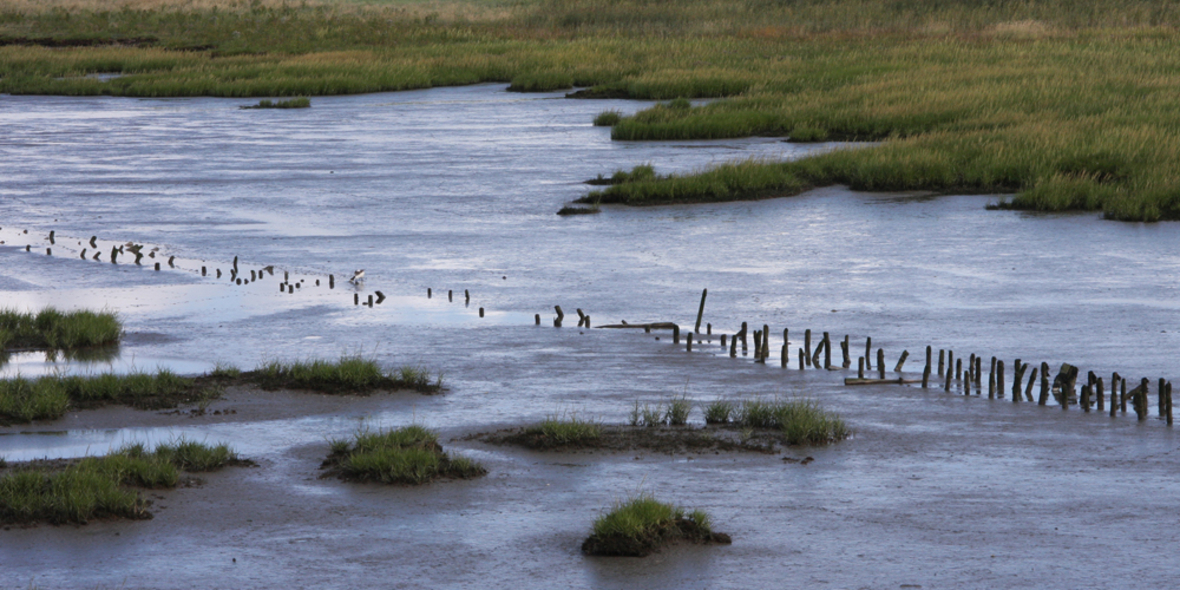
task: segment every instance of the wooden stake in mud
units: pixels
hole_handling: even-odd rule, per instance
[[[692,351],[693,337],[693,332],[688,332],[686,339],[687,344],[686,349],[687,353]]]
[[[201,272],[202,276],[206,276],[207,274],[207,268],[204,266],[201,267]]]
[[[962,380],[962,360],[961,358],[957,360],[954,366],[955,372],[955,380]]]
[[[748,327],[747,322],[742,322],[741,329],[739,333],[741,340],[742,350],[744,354],[747,350],[748,344]]]
[[[973,353],[971,353],[968,358],[967,371],[968,379],[969,379],[975,365],[975,361],[976,355]]]
[[[964,386],[963,390],[964,392],[964,396],[971,396],[971,383],[972,385],[971,372],[970,367],[971,363],[969,363],[969,367],[965,375],[966,378],[963,382]]]
[[[1012,392],[1013,399],[1013,403],[1017,403],[1021,401],[1021,395],[1023,384],[1023,377],[1028,367],[1028,364],[1023,363],[1021,359],[1015,359],[1014,366],[1014,380]]]
[[[954,370],[955,364],[953,351],[948,350],[947,359],[947,364],[945,376],[948,385],[946,389],[949,392],[949,384],[954,374]]]
[[[939,352],[938,371],[938,377],[944,377],[944,362],[945,350],[940,348]]]
[[[160,263],[158,262],[157,261],[154,265],[154,270],[156,271],[160,271]]]
[[[453,302],[453,290],[448,290],[448,302]]]
[[[329,287],[330,289],[334,289],[334,275],[329,274]]]
[[[762,335],[762,362],[765,362],[769,357],[769,331],[768,326],[764,325],[764,329]]]
[[[1166,413],[1167,426],[1173,426],[1172,395],[1172,385],[1169,381],[1166,385],[1166,392],[1165,401],[1167,406]]]
[[[824,347],[824,368],[829,370],[832,368],[831,357],[831,350],[829,332],[823,332],[823,339],[822,343]]]
[[[723,334],[721,336],[720,342],[721,346],[723,349],[727,347],[727,335]]]
[[[981,385],[981,357],[976,355],[975,359],[973,375],[976,383],[977,395]]]
[[[903,350],[895,367],[894,372],[897,373],[901,373],[904,365],[909,355],[908,350]]]
[[[485,311],[483,307],[480,307],[479,310],[479,317],[481,318],[485,317]]]
[[[707,329],[706,333],[707,337],[712,335],[711,323],[707,323],[706,325],[706,329]],[[785,329],[784,332],[785,334]]]
[[[999,399],[1003,399],[1005,394],[1004,393],[1004,362],[1001,360],[997,360],[997,371],[996,375],[997,391],[997,395]]]
[[[953,375],[953,370],[947,369],[945,373],[944,391],[949,392],[951,387],[951,382]]]
[[[735,359],[736,355],[736,350],[738,338],[736,334],[730,338],[730,357]]]
[[[1038,401],[1038,405],[1045,406],[1047,403],[1050,391],[1048,376],[1049,376],[1049,367],[1046,362],[1042,362],[1041,367],[1041,386],[1040,395]]]
[[[427,291],[427,295],[428,299],[432,298],[432,288],[428,287]]]
[[[806,328],[805,332],[804,343],[804,353],[806,361],[807,366],[811,366],[812,364],[811,330]]]
[[[846,334],[842,343],[842,350],[843,360],[842,364],[843,368],[847,369],[851,366],[850,347],[850,343],[849,336]]]
[[[1037,379],[1038,369],[1034,367],[1031,374],[1026,386],[1024,394],[1027,402],[1033,402],[1034,400],[1032,393],[1032,390]]]
[[[535,314],[535,325],[540,325],[541,319],[540,314]]]
[[[1164,418],[1166,415],[1166,403],[1165,399],[1166,395],[1166,385],[1167,383],[1165,379],[1161,377],[1158,382],[1157,405],[1158,405],[1157,414],[1159,418]]]
[[[563,317],[564,319],[564,313],[559,305],[554,307],[557,315],[554,321],[554,327],[562,327]]]
[[[991,371],[989,374],[988,392],[989,394],[988,399],[995,399],[995,387],[996,383],[994,369],[994,364]]]
[[[1080,403],[1085,413],[1090,413],[1090,396],[1091,386],[1088,384],[1084,384],[1081,389],[1080,399]]]
[[[800,371],[805,370],[805,354],[803,350],[799,348],[798,353],[798,367]]]
[[[1120,378],[1120,387],[1121,391],[1120,400],[1120,406],[1121,412],[1124,416],[1127,412],[1127,400],[1128,396],[1127,387],[1127,383],[1126,379]]]
[[[700,333],[700,328],[704,309],[707,295],[707,288],[703,289],[694,331],[697,333]]]
[[[1141,379],[1140,385],[1138,388],[1139,393],[1136,397],[1136,410],[1139,421],[1145,421],[1149,415],[1147,401],[1149,384],[1149,380],[1145,377]]]
[[[367,299],[367,305],[371,308],[373,307],[373,303],[374,297],[371,293]],[[480,317],[483,317],[482,311],[482,307]]]
[[[885,372],[884,353],[882,348],[879,348],[877,352],[877,365],[880,379],[885,379]]]
[[[354,305],[359,305],[359,294],[355,293],[354,294]]]
[[[922,388],[924,389],[928,388],[930,375],[931,375],[931,368],[930,364],[927,364],[924,369],[923,373],[922,384]]]
[[[1117,372],[1112,377],[1111,388],[1110,403],[1109,416],[1114,417],[1117,415],[1119,395],[1118,389]]]
[[[858,379],[865,379],[865,357],[858,357]]]
[[[865,351],[865,355],[866,369],[872,369],[871,362],[872,351],[871,348],[871,337],[866,337]]]
[[[680,344],[680,329],[678,325],[674,324],[673,327],[673,332],[674,344]]]
[[[1102,378],[1097,378],[1095,385],[1097,411],[1102,413],[1105,409],[1105,398],[1104,383]]]
[[[762,345],[761,331],[755,329],[754,336],[754,356],[756,362],[761,360],[761,343]]]
[[[293,294],[294,292],[295,286],[290,284],[287,285],[288,292],[289,294]]]
[[[781,348],[781,368],[786,369],[789,361],[788,356],[788,345],[785,341]]]
[[[925,359],[924,372],[929,370],[932,366],[932,347],[928,345],[926,348],[926,354]]]

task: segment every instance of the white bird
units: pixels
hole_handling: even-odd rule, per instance
[[[362,268],[361,270],[356,270],[353,277],[349,279],[349,282],[356,284],[364,278],[365,272]]]

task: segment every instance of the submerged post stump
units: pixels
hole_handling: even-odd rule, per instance
[[[1084,384],[1081,389],[1080,405],[1081,405],[1085,413],[1090,413],[1090,392],[1091,386],[1088,384]]]
[[[768,326],[764,325],[764,329],[762,335],[762,362],[765,362],[769,357],[769,331]]]
[[[962,380],[962,360],[960,357],[957,361],[954,366],[955,376],[955,380]]]
[[[798,369],[802,371],[806,369],[806,362],[805,358],[806,356],[803,350],[799,348],[798,353]]]
[[[1166,403],[1165,399],[1166,391],[1166,380],[1161,377],[1158,381],[1157,406],[1157,416],[1163,419],[1166,415]]]
[[[858,357],[858,379],[865,379],[865,359],[862,355],[862,357]]]
[[[535,314],[535,325],[540,325],[541,321],[541,319],[540,314]]]
[[[678,325],[674,324],[672,329],[673,331],[674,344],[680,344],[680,329]]]
[[[1120,411],[1124,416],[1127,412],[1127,400],[1128,396],[1126,379],[1120,378],[1120,387],[1121,391],[1120,400]]]
[[[1104,383],[1102,378],[1096,378],[1095,389],[1097,411],[1101,412],[1105,410],[1105,398]]]
[[[761,331],[755,329],[754,336],[754,351],[755,361],[761,360],[761,346],[762,342]]]
[[[742,322],[741,327],[739,334],[741,338],[741,342],[743,354],[747,350],[748,344],[748,327],[747,322]]]
[[[1169,381],[1166,385],[1166,399],[1165,399],[1167,407],[1166,414],[1166,422],[1169,427],[1173,425],[1172,396],[1172,385]]]
[[[479,317],[481,318],[485,317],[485,311],[483,307],[480,307],[479,310]]]
[[[895,367],[894,370],[895,373],[900,373],[909,355],[908,350],[903,350]]]
[[[722,333],[720,340],[720,344],[723,349],[727,347],[727,335],[723,334]]]
[[[823,332],[823,339],[822,343],[824,347],[824,368],[829,370],[832,368],[831,357],[830,337],[828,332]]]
[[[736,333],[730,340],[730,357],[732,358],[736,357],[736,347],[738,339]]]

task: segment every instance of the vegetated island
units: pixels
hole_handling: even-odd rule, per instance
[[[148,7],[126,0],[60,3],[31,0],[1,0],[0,10],[0,92],[14,94],[255,97],[332,95],[499,82],[524,93],[586,87],[571,97],[671,100],[629,116],[607,112],[595,119],[617,140],[683,140],[770,136],[799,141],[880,141],[879,146],[830,152],[791,163],[753,161],[692,174],[618,185],[602,192],[601,202],[633,205],[753,199],[791,195],[813,186],[844,184],[856,190],[1014,194],[994,206],[1043,211],[1101,211],[1107,218],[1134,221],[1180,219],[1180,108],[1175,108],[1180,82],[1171,74],[1180,64],[1180,5],[1149,0],[1037,0],[1003,3],[867,0],[818,0],[803,2],[692,0],[665,4],[630,0],[528,0],[505,6],[462,0],[425,5],[214,1],[195,4],[169,0]],[[700,107],[687,102],[698,98],[718,99]]]
[[[98,519],[151,519],[150,502],[141,496],[139,489],[170,489],[180,485],[197,485],[201,481],[187,474],[216,471],[228,466],[255,465],[252,461],[241,458],[225,444],[213,446],[181,439],[169,444],[162,444],[150,451],[141,444],[130,444],[106,456],[64,460],[45,460],[17,463],[0,462],[0,524],[34,525],[38,523],[83,525]]]
[[[581,548],[583,552],[591,555],[644,557],[658,551],[667,544],[682,540],[695,543],[710,544],[730,544],[732,540],[729,535],[712,531],[710,515],[699,509],[686,514],[684,508],[661,502],[650,494],[640,494],[627,500],[616,503],[610,512],[596,519],[593,524],[593,532],[583,543]]]
[[[374,432],[364,431],[356,433],[352,440],[337,439],[330,442],[330,453],[321,466],[325,471],[320,478],[336,477],[347,481],[410,485],[419,485],[443,478],[456,479],[470,479],[484,475],[488,472],[478,463],[467,458],[446,454],[438,442],[436,433],[419,425],[409,425],[401,428]]]
[[[782,446],[827,444],[848,438],[850,431],[842,419],[808,400],[752,399],[737,402],[718,400],[704,407],[705,427],[688,426],[691,404],[686,398],[675,398],[664,404],[642,405],[636,402],[627,425],[605,425],[573,415],[553,416],[533,425],[470,436],[488,443],[513,445],[540,451],[572,451],[589,450],[613,452],[644,450],[667,453],[745,452],[774,453]]]
[[[288,109],[311,108],[310,100],[306,97],[293,98],[293,99],[273,101],[268,99],[262,100],[255,105],[250,105],[242,106],[239,108],[248,110],[255,109]]]
[[[10,309],[0,309],[0,354],[17,352],[47,350],[68,352],[117,345],[123,335],[123,326],[116,314],[108,312],[96,312],[83,310],[68,312],[62,312],[52,307],[47,307],[36,313],[21,312]]]
[[[262,364],[254,371],[245,372],[233,367],[219,367],[208,374],[196,377],[181,377],[164,368],[152,373],[81,375],[49,375],[34,379],[19,377],[0,380],[0,425],[38,420],[54,420],[63,416],[68,409],[88,409],[117,404],[148,410],[174,408],[181,404],[198,404],[200,408],[223,395],[226,387],[236,385],[254,385],[265,390],[291,389],[333,394],[366,395],[381,391],[413,390],[423,394],[435,394],[442,390],[442,376],[433,376],[421,367],[404,366],[394,371],[384,371],[375,360],[346,355],[337,361],[312,360],[303,362],[270,361]]]

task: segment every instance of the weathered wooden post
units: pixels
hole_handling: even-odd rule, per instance
[[[1118,402],[1119,398],[1117,372],[1112,375],[1109,416],[1111,417],[1115,417],[1119,406]]]
[[[871,337],[866,337],[865,352],[865,360],[867,369],[872,369],[871,358],[872,354],[871,345]]]
[[[369,294],[367,298],[367,305],[371,308],[373,307],[373,303],[374,297],[372,294]],[[481,309],[481,313],[480,317],[483,317],[482,312],[482,307]]]
[[[804,345],[804,352],[807,366],[811,366],[812,349],[811,344],[811,332],[810,328],[805,330]]]
[[[287,286],[288,292],[289,294],[293,294],[295,287],[296,286],[288,284]]]
[[[468,289],[464,289],[465,300],[465,304],[468,304],[470,301],[470,294]]]
[[[735,359],[736,355],[736,350],[738,338],[736,334],[730,338],[730,357]]]
[[[1021,401],[1021,391],[1023,383],[1023,378],[1027,365],[1023,363],[1020,358],[1014,360],[1014,378],[1012,394],[1014,403]]]
[[[706,333],[707,337],[712,335],[711,323],[707,323],[706,325],[706,329],[707,329]],[[711,337],[710,340],[711,342]]]
[[[789,361],[788,356],[788,346],[785,341],[781,348],[781,368],[786,369]]]
[[[924,389],[928,388],[930,375],[931,375],[931,367],[929,362],[924,368],[921,387]]]
[[[428,287],[427,291],[427,295],[428,299],[432,298],[432,288]]]
[[[747,322],[742,322],[741,329],[739,333],[741,339],[742,351],[744,354],[747,350],[748,344],[748,327]]]
[[[707,295],[707,288],[702,290],[702,294],[695,325],[694,332],[699,334],[704,309]]]
[[[996,375],[997,391],[997,395],[999,399],[1003,399],[1005,394],[1004,393],[1004,364],[1003,360],[997,360],[997,371]]]
[[[973,372],[977,393],[977,395],[981,385],[981,357],[977,355],[975,358],[974,370]]]
[[[884,355],[883,348],[879,348],[877,352],[877,363],[879,375],[879,379],[885,379],[885,368]]]
[[[850,347],[850,340],[848,335],[845,335],[842,344],[842,352],[843,358],[842,367],[846,369],[851,366]]]
[[[1127,387],[1127,383],[1126,379],[1120,378],[1120,387],[1121,391],[1120,400],[1120,409],[1122,414],[1125,415],[1127,412],[1127,400],[1128,396]]]
[[[156,271],[160,271],[161,267],[159,262],[156,262],[154,265],[154,270]]]
[[[1148,409],[1147,398],[1149,391],[1149,380],[1144,377],[1141,381],[1139,388],[1139,394],[1137,397],[1138,402],[1136,410],[1140,421],[1145,421],[1149,414]]]
[[[1037,379],[1038,373],[1038,368],[1034,367],[1027,383],[1024,394],[1027,402],[1033,402],[1034,400],[1032,393],[1032,390]]]
[[[1097,409],[1098,412],[1103,412],[1105,409],[1105,398],[1104,383],[1102,378],[1096,378],[1095,388]]]
[[[798,367],[800,371],[805,370],[805,363],[806,361],[805,356],[806,356],[803,350],[799,348],[798,353]]]
[[[858,357],[858,379],[865,379],[865,359],[862,355],[862,357]]]
[[[945,373],[944,391],[949,392],[951,387],[951,383],[953,376],[953,368],[948,367]],[[949,356],[953,357],[953,353]]]
[[[483,307],[480,307],[479,310],[479,317],[481,318],[485,317],[485,311]]]
[[[686,343],[687,343],[686,348],[687,353],[692,351],[693,337],[694,332],[690,332],[687,334]]]
[[[541,321],[540,314],[535,314],[535,325],[539,326]]]
[[[964,396],[970,396],[971,387],[972,381],[971,377],[970,362],[969,366],[965,376],[966,377],[963,381],[963,391]]]
[[[929,345],[927,345],[926,350],[926,355],[925,360],[924,371],[928,371],[932,365],[932,347]]]
[[[823,339],[822,343],[824,347],[824,368],[828,370],[832,369],[830,338],[829,332],[823,332]]]
[[[954,365],[954,370],[955,380],[962,380],[962,360],[960,357]]]
[[[722,333],[720,340],[720,344],[723,349],[727,347],[727,335],[723,334]]]
[[[1049,398],[1050,390],[1048,378],[1049,376],[1049,367],[1047,362],[1042,362],[1041,367],[1041,384],[1040,393],[1038,401],[1038,405],[1045,406]]]
[[[938,372],[938,376],[943,378],[944,374],[944,356],[945,352],[944,348],[939,350]]]
[[[769,355],[769,326],[764,324],[762,332],[761,361],[765,362]]]
[[[1157,406],[1158,404],[1157,415],[1160,418],[1166,418],[1166,403],[1165,399],[1166,395],[1166,380],[1161,377],[1158,381]]]
[[[354,305],[359,305],[359,295],[358,293],[354,293]]]
[[[908,350],[903,350],[895,367],[894,372],[897,373],[901,373],[904,365],[909,355]]]
[[[1090,413],[1090,392],[1091,386],[1088,384],[1084,384],[1081,389],[1080,405],[1081,405],[1085,413]]]
[[[680,329],[678,325],[674,324],[672,329],[673,331],[674,344],[680,344]]]
[[[1172,385],[1169,381],[1166,385],[1166,402],[1167,406],[1166,417],[1167,425],[1172,427],[1173,423],[1172,398]]]
[[[950,388],[949,385],[954,375],[954,368],[955,364],[954,359],[954,354],[952,350],[948,350],[947,357],[947,364],[945,376],[947,385],[946,389],[948,392]]]
[[[761,331],[755,329],[754,336],[754,356],[757,363],[761,358]]]
[[[329,287],[330,289],[334,289],[334,275],[330,274],[329,277]],[[286,277],[286,272],[285,275]]]

